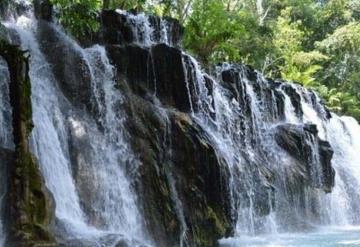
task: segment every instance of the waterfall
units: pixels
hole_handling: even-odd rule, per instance
[[[218,68],[217,78],[212,80],[212,91],[206,84],[204,78],[208,76],[199,67],[195,59],[190,58],[190,65],[185,62],[186,74],[194,74],[190,81],[194,85],[187,86],[190,100],[195,105],[192,106],[194,117],[210,135],[220,155],[226,158],[231,174],[230,185],[232,189],[233,205],[234,214],[237,220],[235,236],[254,235],[265,232],[272,233],[303,227],[298,224],[312,225],[331,224],[340,225],[359,224],[358,213],[359,208],[354,202],[354,198],[358,198],[360,163],[356,155],[360,147],[358,139],[360,125],[353,119],[346,117],[341,118],[333,114],[330,120],[325,120],[326,111],[315,94],[298,86],[279,82],[274,83],[270,82],[257,73],[249,74],[246,67],[237,68],[227,64]],[[287,125],[302,126],[306,124],[316,124],[319,138],[330,143],[335,152],[332,162],[336,172],[335,186],[332,193],[327,194],[317,188],[323,187],[326,181],[323,177],[319,153],[319,142],[311,132],[305,132],[305,143],[309,146],[311,151],[308,158],[311,165],[309,173],[309,179],[314,182],[298,195],[294,192],[287,192],[293,190],[289,184],[292,174],[292,158],[274,142],[274,133],[278,126]],[[303,116],[299,117],[295,110],[296,106],[290,99],[294,95],[290,95],[286,92],[292,90],[297,94]],[[260,207],[270,212],[264,215],[258,212]],[[267,178],[268,173],[275,173],[271,183]],[[283,100],[283,106],[279,108],[278,100]],[[229,85],[229,80],[236,85]],[[263,162],[261,169],[258,162]],[[249,76],[256,77],[249,80]],[[268,192],[263,194],[262,189]]]
[[[333,117],[326,127],[328,138],[334,150],[334,156],[332,161],[338,175],[335,181],[336,185],[333,192],[328,197],[331,216],[331,223],[334,224],[351,225],[360,223],[360,209],[358,202],[360,195],[359,187],[360,185],[360,161],[359,157],[360,147],[359,137],[360,131],[360,127],[354,118],[346,117],[340,117],[333,114]]]
[[[149,47],[152,45],[159,43],[163,43],[171,46],[175,46],[177,41],[171,35],[171,31],[173,27],[171,22],[166,19],[153,16],[146,15],[145,13],[132,13],[118,9],[116,12],[125,17],[125,26],[131,29],[132,36],[132,43],[142,46]]]
[[[99,46],[83,49],[74,44],[81,52],[90,72],[92,95],[93,99],[89,99],[97,110],[98,114],[95,119],[88,113],[75,108],[62,94],[51,69],[40,49],[35,35],[37,24],[32,18],[20,16],[15,24],[11,23],[6,24],[9,29],[14,29],[20,37],[22,48],[29,51],[31,55],[30,64],[30,77],[32,85],[32,103],[34,128],[31,138],[31,147],[40,164],[41,171],[45,179],[46,185],[53,194],[56,205],[56,227],[59,235],[68,239],[93,239],[94,243],[101,244],[103,240],[108,244],[114,245],[120,241],[127,242],[133,246],[149,244],[149,240],[144,233],[143,224],[129,177],[136,177],[136,169],[139,164],[126,142],[123,124],[125,117],[121,111],[122,97],[119,91],[115,89],[113,67],[109,64],[104,47]],[[75,177],[71,149],[73,144],[71,140],[79,141],[83,146],[76,155],[77,166],[83,170],[77,171],[78,181]],[[84,209],[83,200],[91,200],[90,208]],[[93,184],[85,193],[82,185]]]
[[[4,60],[0,58],[0,149],[9,149],[13,150],[14,148],[13,139],[12,141],[11,109],[9,101],[9,77],[7,64]],[[3,199],[5,195],[6,189],[6,172],[5,163],[1,162],[0,171],[0,215],[3,216]],[[4,228],[3,230],[2,216],[0,219],[0,246],[3,246],[5,238]]]
[[[158,246],[161,241],[182,247],[195,245],[199,239],[195,239],[196,234],[206,235],[207,231],[196,227],[210,228],[209,233],[220,229],[222,236],[233,234],[234,239],[247,238],[316,229],[322,226],[352,226],[360,224],[360,157],[360,126],[355,119],[329,112],[315,93],[294,83],[268,79],[250,67],[238,64],[222,64],[215,67],[213,73],[206,73],[195,58],[180,50],[181,30],[174,25],[174,20],[117,10],[109,14],[121,15],[119,26],[106,29],[108,20],[104,20],[104,36],[118,32],[111,42],[83,48],[55,24],[36,20],[28,13],[6,23],[14,42],[30,53],[30,72],[34,129],[30,137],[31,151],[36,157],[44,180],[55,201],[55,221],[50,230],[61,244],[75,246]],[[11,122],[11,107],[9,101],[9,77],[5,62],[0,58],[0,156],[3,150],[13,150]],[[204,156],[195,161],[180,157],[190,153],[195,160],[197,150],[204,150]],[[170,59],[179,59],[173,71],[161,63],[171,63]],[[218,179],[219,191],[206,191],[214,186],[208,182]],[[0,183],[0,209],[5,191],[5,183]],[[4,245],[4,234],[0,220],[0,246]],[[138,193],[148,184],[149,197]],[[5,180],[4,167],[0,167],[0,181]],[[221,239],[220,244],[233,244],[231,239]],[[224,221],[229,223],[232,233],[228,233]],[[162,73],[174,75],[162,78]],[[55,46],[58,52],[47,49]],[[227,203],[215,201],[225,198]],[[132,35],[119,35],[123,31]],[[165,236],[169,232],[178,236]],[[144,111],[154,111],[147,116]],[[150,186],[159,186],[158,191]],[[151,211],[143,208],[150,205]],[[48,41],[44,35],[52,36]]]
[[[172,153],[172,149],[173,149],[171,141],[171,124],[167,110],[162,106],[160,102],[156,102],[157,109],[164,120],[166,128],[165,127],[162,146],[164,154],[163,161],[165,164],[168,160],[168,164],[165,171],[167,180],[170,186],[171,198],[175,206],[176,214],[177,217],[180,222],[181,226],[179,240],[179,247],[188,246],[187,237],[187,233],[188,229],[183,208],[182,202],[180,199],[176,186],[176,182],[173,164],[171,163]]]
[[[92,81],[92,87],[100,114],[100,122],[104,133],[99,133],[100,136],[93,134],[89,136],[95,160],[92,164],[93,173],[97,182],[99,187],[97,192],[99,197],[96,201],[99,205],[94,204],[96,209],[105,209],[101,213],[107,225],[106,227],[111,231],[124,233],[130,239],[145,239],[140,213],[136,205],[138,205],[134,190],[133,192],[128,178],[132,174],[136,175],[136,170],[139,163],[132,153],[130,148],[126,142],[123,124],[126,116],[121,111],[122,97],[119,91],[115,88],[113,68],[110,64],[104,48],[99,46],[95,46],[85,50],[85,55],[91,69]],[[96,129],[87,129],[91,133],[96,133]],[[119,170],[119,163],[122,167]]]
[[[71,176],[70,169],[69,156],[66,145],[66,136],[64,116],[61,110],[60,102],[64,100],[58,92],[55,81],[50,68],[40,50],[32,29],[36,25],[32,19],[24,16],[18,18],[17,23],[7,26],[16,30],[21,40],[22,48],[30,51],[31,56],[30,65],[30,77],[32,84],[32,100],[34,129],[31,138],[34,155],[38,158],[42,172],[46,180],[46,184],[53,194],[56,202],[56,214],[58,218],[64,220],[70,225],[81,228],[85,227],[84,216],[80,208],[79,200],[76,193],[76,189]]]

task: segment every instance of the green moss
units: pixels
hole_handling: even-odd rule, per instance
[[[12,207],[16,216],[11,215],[12,221],[10,224],[10,236],[8,236],[8,246],[55,246],[55,240],[49,232],[47,228],[52,219],[52,214],[54,209],[52,201],[45,187],[42,179],[35,159],[31,153],[27,151],[23,146],[18,146],[16,149],[16,158],[13,164],[16,168],[11,176],[10,195]]]
[[[16,146],[13,163],[9,169],[9,182],[7,194],[9,200],[7,200],[10,213],[9,216],[9,232],[7,242],[7,246],[55,246],[55,240],[48,231],[48,227],[52,219],[54,211],[53,202],[52,198],[46,188],[37,163],[30,151],[28,143],[28,139],[32,129],[33,129],[31,99],[31,84],[29,76],[29,62],[25,52],[21,51],[19,47],[9,44],[5,40],[0,40],[0,54],[7,62],[10,74],[10,100],[13,110],[12,112],[14,141]]]
[[[201,210],[196,211],[193,217],[196,218],[192,220],[197,223],[194,226],[194,241],[196,244],[196,246],[211,247],[218,245],[217,240],[225,235],[229,225],[221,216],[221,215],[216,213],[211,207],[207,206],[207,207]]]

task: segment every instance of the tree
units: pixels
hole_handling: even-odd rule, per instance
[[[59,12],[59,19],[61,24],[74,35],[79,38],[80,37],[97,30],[99,27],[99,23],[97,20],[97,12],[100,8],[102,3],[101,0],[51,0]]]

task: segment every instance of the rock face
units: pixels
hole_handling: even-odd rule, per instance
[[[134,92],[142,96],[149,95],[147,96],[155,95],[165,106],[173,107],[185,112],[190,112],[190,104],[185,83],[185,73],[182,61],[182,55],[180,50],[168,46],[164,44],[159,44],[147,49],[131,45],[122,47],[118,46],[108,46],[107,50],[111,59],[118,69],[119,74],[123,76],[128,80],[134,83],[130,84]],[[171,74],[167,72],[171,70]]]
[[[35,0],[34,3],[34,11],[37,19],[43,19],[41,20],[51,21],[52,19],[53,11],[53,7],[49,0]]]
[[[140,194],[143,195],[141,199],[145,216],[152,237],[159,246],[177,246],[180,242],[179,236],[186,235],[189,246],[215,246],[218,238],[230,234],[233,221],[230,215],[229,204],[230,200],[228,188],[228,179],[225,165],[219,160],[206,135],[197,124],[192,121],[187,115],[175,109],[171,110],[163,106],[148,95],[144,95],[136,90],[137,86],[128,84],[133,83],[146,86],[146,82],[126,80],[119,74],[119,86],[122,92],[125,92],[128,117],[126,124],[131,136],[131,141],[134,151],[138,154],[142,164],[139,168],[140,175],[136,186]]]
[[[6,197],[6,210],[8,230],[8,234],[6,244],[9,246],[32,246],[38,244],[45,244],[49,246],[55,243],[51,234],[49,233],[48,228],[53,218],[54,210],[54,205],[52,197],[45,186],[35,159],[32,155],[29,149],[28,137],[32,129],[31,90],[30,80],[28,76],[29,70],[28,58],[25,55],[17,46],[11,45],[5,41],[0,41],[0,54],[6,61],[8,65],[10,77],[9,95],[12,108],[12,120],[13,138],[15,146],[15,151],[12,155],[12,159],[7,163],[8,183]]]
[[[59,85],[64,93],[71,102],[73,104],[82,108],[92,109],[88,99],[91,97],[91,92],[90,88],[91,76],[90,71],[80,47],[74,44],[64,33],[60,32],[54,24],[44,20],[39,20],[38,25],[38,38],[40,41],[40,47],[46,56],[47,60],[52,67],[53,72],[56,79],[59,83]],[[53,52],[46,52],[50,50]]]
[[[139,168],[140,176],[137,185],[139,194],[143,195],[141,199],[145,216],[151,236],[159,246],[178,246],[185,238],[189,246],[215,246],[218,239],[231,233],[234,222],[231,216],[227,166],[218,157],[208,138],[199,126],[191,120],[187,114],[191,110],[186,82],[182,51],[164,44],[153,45],[149,48],[131,44],[125,44],[133,41],[130,34],[131,29],[117,23],[118,31],[117,35],[107,33],[110,29],[106,24],[113,25],[108,19],[118,18],[120,23],[126,23],[125,16],[112,12],[104,12],[103,16],[106,31],[104,37],[111,37],[105,40],[108,54],[117,71],[119,87],[126,96],[127,114],[127,126],[131,136],[130,140],[134,150],[139,156],[142,164]],[[118,40],[112,39],[119,36]]]
[[[324,191],[329,193],[334,185],[335,172],[331,164],[331,160],[333,155],[333,151],[329,143],[320,139],[317,135],[318,133],[316,126],[307,124],[303,126],[299,126],[287,124],[285,125],[278,126],[276,135],[275,136],[276,142],[285,150],[302,166],[301,170],[305,171],[303,179],[308,182],[310,186],[321,187]]]

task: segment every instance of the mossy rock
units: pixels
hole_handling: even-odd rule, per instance
[[[0,40],[8,42],[9,40],[9,36],[8,31],[6,27],[0,23]]]
[[[9,88],[10,102],[12,109],[12,120],[15,149],[13,160],[8,168],[8,187],[6,195],[6,208],[8,215],[7,220],[8,232],[6,246],[55,246],[55,240],[48,229],[53,219],[55,210],[53,198],[47,189],[44,181],[42,177],[36,160],[30,151],[28,140],[33,127],[32,118],[31,95],[31,85],[29,75],[29,64],[28,57],[25,52],[18,47],[10,44],[4,40],[0,40],[0,54],[7,61],[10,77],[10,84]]]

